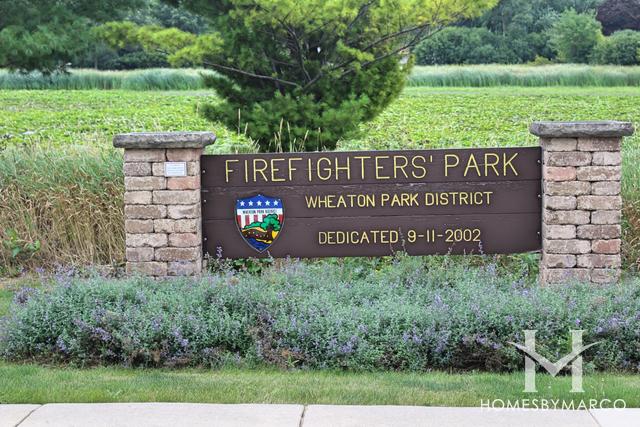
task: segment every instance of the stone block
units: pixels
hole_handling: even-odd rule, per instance
[[[587,152],[572,151],[570,152],[560,152],[544,151],[544,161],[545,165],[554,167],[577,166],[585,166],[591,164],[591,153]]]
[[[548,284],[557,284],[577,281],[580,282],[589,282],[591,279],[590,270],[586,268],[545,268],[541,270],[541,282]]]
[[[607,239],[615,239],[621,236],[621,225],[596,225],[588,224],[586,225],[581,225],[577,227],[577,237],[580,239],[600,240]]]
[[[202,244],[202,240],[201,236],[197,233],[173,233],[169,235],[169,247],[197,247]]]
[[[183,219],[179,220],[165,219],[154,220],[154,232],[179,233],[197,233],[199,230],[200,222],[196,219]]]
[[[620,255],[592,254],[585,254],[577,256],[577,267],[594,268],[616,268],[621,266],[621,259]]]
[[[555,240],[543,239],[543,250],[546,254],[585,254],[590,252],[591,248],[591,242],[587,240],[577,240],[573,239],[567,240]]]
[[[176,262],[183,261],[195,261],[201,259],[202,255],[200,248],[183,248],[164,247],[155,250],[155,259],[158,261]]]
[[[128,233],[138,234],[153,233],[153,220],[149,219],[148,220],[126,219],[125,222],[125,232]]]
[[[609,151],[619,151],[621,147],[621,138],[579,138],[577,147],[579,151],[590,151],[594,152]]]
[[[142,247],[147,247],[158,248],[167,246],[168,239],[166,234],[158,233],[132,234],[127,233],[126,236],[126,246],[131,248]]]
[[[151,262],[127,262],[126,267],[127,274],[144,274],[142,275],[161,277],[167,275],[167,262],[157,262],[153,261]]]
[[[138,204],[143,205],[148,205],[152,203],[152,191],[125,191],[124,196],[124,203],[127,205],[134,205]]]
[[[125,149],[124,154],[124,162],[156,162],[165,160],[165,149]]]
[[[591,217],[591,224],[620,224],[622,217],[620,210],[600,210],[592,212]]]
[[[167,149],[167,161],[199,161],[203,151],[201,148],[187,148],[183,149]]]
[[[196,276],[202,274],[202,260],[201,259],[194,261],[168,262],[168,274],[171,276]]]
[[[618,166],[584,166],[582,167],[578,167],[577,172],[577,179],[581,181],[619,181],[621,178],[621,168]]]
[[[166,206],[152,205],[129,205],[124,207],[125,215],[126,219],[157,219],[166,217],[167,210]]]
[[[127,261],[132,262],[145,262],[154,260],[154,247],[131,247],[126,249],[126,257]]]
[[[612,239],[610,240],[596,240],[592,241],[592,252],[598,254],[619,254],[621,250],[621,239]]]
[[[189,176],[185,177],[171,177],[167,178],[167,190],[187,190],[200,189],[200,176]]]
[[[543,220],[545,224],[552,225],[558,225],[573,224],[575,225],[588,224],[590,219],[590,211],[573,210],[559,211],[547,210],[545,209],[543,213]]]
[[[599,284],[612,284],[618,282],[620,278],[621,274],[621,270],[617,268],[603,269],[596,268],[596,269],[591,270],[591,282]]]
[[[577,139],[573,138],[540,138],[540,144],[542,148],[546,151],[556,152],[577,151]]]
[[[542,264],[543,264],[545,268],[571,268],[575,267],[577,262],[576,255],[570,254],[545,254],[542,260]]]
[[[577,174],[576,167],[557,167],[545,166],[543,169],[543,179],[550,181],[572,181],[576,180]]]
[[[545,195],[552,196],[570,196],[581,195],[590,193],[590,183],[586,182],[576,181],[569,181],[565,182],[544,182],[544,191]]]
[[[151,167],[151,163],[147,162],[125,162],[123,167],[123,171],[125,176],[150,176],[152,171]]]
[[[201,209],[199,204],[195,204],[191,205],[167,205],[167,217],[173,219],[179,219],[200,218],[201,213]]]
[[[591,185],[591,194],[596,195],[619,195],[621,191],[621,181],[603,181],[601,182],[593,182]]]
[[[163,177],[159,177],[150,176],[146,177],[125,177],[125,188],[127,191],[146,190],[162,190],[166,188],[166,179]]]
[[[153,204],[174,205],[188,205],[200,203],[200,190],[166,190],[164,191],[155,191],[153,194]]]
[[[596,166],[597,165],[620,165],[622,160],[621,152],[617,151],[615,152],[594,152],[592,159],[592,165]]]
[[[571,210],[576,209],[577,201],[575,196],[548,196],[544,198],[545,208],[555,210]]]
[[[543,238],[557,240],[572,239],[576,238],[576,225],[543,225]]]
[[[622,200],[620,196],[603,196],[587,195],[577,196],[577,208],[583,210],[616,210],[621,209],[622,205]]]

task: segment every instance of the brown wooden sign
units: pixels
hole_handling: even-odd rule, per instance
[[[278,257],[380,256],[403,250],[411,255],[482,253],[516,253],[541,249],[541,150],[536,148],[519,148],[296,153],[202,156],[202,193],[204,251],[213,257],[236,258],[273,256]]]

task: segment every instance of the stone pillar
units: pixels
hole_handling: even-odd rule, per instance
[[[204,147],[215,142],[215,134],[208,132],[168,132],[164,133],[133,133],[116,135],[113,141],[115,147],[124,148],[125,202],[126,262],[127,273],[136,273],[153,276],[199,275],[202,271],[202,234],[200,168],[200,158]]]
[[[621,147],[622,136],[631,136],[634,131],[632,123],[616,122],[540,122],[531,124],[531,132],[539,137],[543,153],[542,228],[542,254],[540,268],[540,283],[545,284],[575,280],[599,283],[615,283],[620,276],[621,258]]]

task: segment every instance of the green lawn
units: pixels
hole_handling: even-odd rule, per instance
[[[629,407],[640,407],[640,376],[605,374],[586,375],[584,381],[585,394],[570,394],[571,377],[554,378],[541,374],[537,377],[539,394],[523,393],[523,373],[499,374],[477,373],[453,374],[439,372],[417,373],[386,372],[382,373],[362,373],[327,371],[284,371],[264,369],[181,370],[105,368],[84,369],[49,367],[0,363],[0,403],[91,402],[133,402],[158,401],[181,402],[237,403],[370,404],[448,406],[479,406],[482,400],[539,398],[575,400],[602,399],[624,399]]]

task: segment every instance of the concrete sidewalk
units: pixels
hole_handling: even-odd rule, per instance
[[[238,405],[173,403],[108,403],[98,404],[0,405],[0,427],[73,426],[107,427],[128,426],[147,426],[162,427],[191,426],[242,427],[246,426],[309,427],[329,426],[333,427],[432,426],[437,427],[462,426],[477,427],[490,426],[494,427],[511,426],[611,427],[640,426],[640,409],[610,409],[583,411],[541,410],[528,410],[402,406],[278,405],[266,404],[242,404]]]

